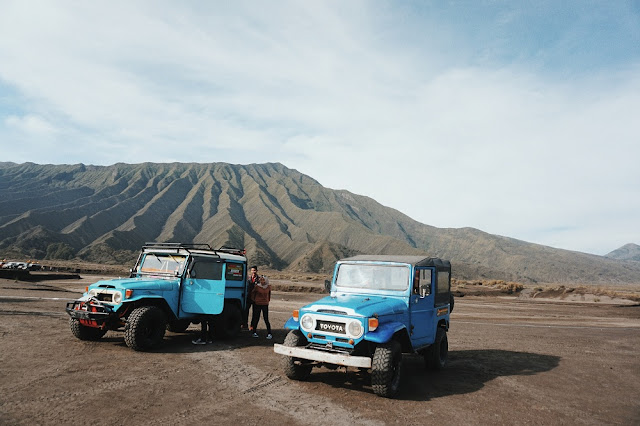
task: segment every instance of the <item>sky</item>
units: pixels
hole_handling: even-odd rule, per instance
[[[425,224],[442,228],[472,227],[490,233],[553,247],[604,255],[628,243],[640,243],[640,2],[631,0],[443,1],[352,0],[348,1],[65,1],[0,0],[0,160],[18,163],[108,165],[120,162],[222,162],[238,164],[278,162],[312,177],[325,186],[368,196]]]

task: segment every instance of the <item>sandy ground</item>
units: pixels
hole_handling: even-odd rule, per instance
[[[275,292],[270,311],[275,340],[268,341],[262,328],[259,340],[244,333],[234,340],[199,347],[191,344],[199,326],[192,325],[186,334],[167,333],[163,347],[151,353],[138,353],[125,346],[122,332],[110,332],[99,342],[83,342],[72,337],[64,308],[66,301],[77,298],[86,284],[98,278],[89,276],[82,280],[29,283],[0,280],[0,424],[155,424],[247,424],[251,425],[312,424],[354,425],[415,424],[640,424],[640,306],[608,304],[562,303],[505,297],[466,297],[457,299],[449,334],[450,360],[448,368],[436,373],[424,370],[421,358],[406,354],[402,389],[396,399],[379,398],[372,393],[367,375],[316,368],[307,382],[290,382],[283,374],[278,356],[273,353],[272,343],[284,341],[285,333],[282,326],[292,310],[321,296],[310,293]]]

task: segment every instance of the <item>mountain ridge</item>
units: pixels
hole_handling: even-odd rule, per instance
[[[278,269],[329,271],[337,258],[359,253],[382,254],[422,254],[451,259],[459,277],[504,279],[530,282],[613,283],[640,282],[640,263],[625,258],[605,257],[542,246],[469,228],[438,228],[418,222],[392,208],[383,206],[371,198],[346,191],[325,188],[314,179],[279,163],[237,165],[225,163],[146,163],[137,164],[118,163],[110,166],[75,165],[51,165],[0,163],[0,252],[6,255],[18,254],[41,258],[65,255],[92,261],[125,262],[134,257],[142,244],[152,241],[206,242],[215,247],[226,245],[246,248],[250,262]]]

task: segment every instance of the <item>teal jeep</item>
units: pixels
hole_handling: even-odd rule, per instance
[[[391,397],[398,391],[401,377],[403,352],[423,354],[427,368],[441,369],[446,365],[448,354],[447,334],[453,301],[450,289],[451,266],[449,261],[429,257],[365,255],[343,259],[336,263],[329,296],[296,310],[283,328],[290,330],[283,343],[274,345],[274,351],[283,356],[285,374],[291,379],[306,380],[314,367],[325,366],[329,368],[351,367],[370,372],[373,392],[380,396]]]
[[[246,259],[244,251],[230,248],[213,249],[207,244],[148,243],[143,247],[129,278],[100,281],[90,285],[81,298],[67,304],[66,311],[70,316],[70,328],[75,337],[82,340],[98,340],[109,330],[124,329],[124,340],[129,347],[138,351],[146,351],[158,346],[163,340],[166,329],[175,332],[184,332],[192,322],[199,322],[203,315],[213,315],[215,335],[220,338],[229,338],[239,333],[246,296]]]

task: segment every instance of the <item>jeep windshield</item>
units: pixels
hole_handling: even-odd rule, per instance
[[[384,290],[403,291],[409,287],[410,273],[411,269],[408,265],[390,264],[352,263],[344,263],[339,265],[335,283],[337,287],[368,290]]]
[[[183,273],[186,257],[187,256],[179,255],[175,255],[163,253],[145,253],[143,260],[139,267],[139,273],[143,275],[156,275],[179,276]]]

